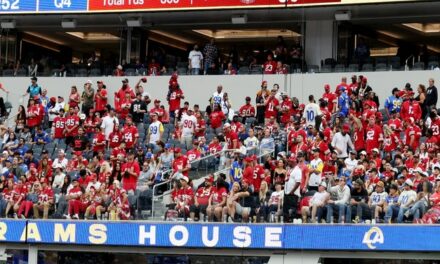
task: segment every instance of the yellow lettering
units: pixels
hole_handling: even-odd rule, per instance
[[[74,243],[75,241],[75,237],[76,225],[74,224],[68,224],[64,230],[63,224],[58,223],[54,225],[54,241],[57,242],[67,242]]]
[[[27,235],[27,239],[30,240],[34,240],[35,242],[39,242],[41,241],[41,237],[36,223],[28,223],[27,225],[27,229],[24,229],[20,239],[21,241],[25,241],[26,239],[26,233]]]
[[[7,227],[6,223],[2,222],[0,222],[0,240],[6,240],[6,237],[5,236],[7,232]]]
[[[107,240],[107,236],[106,231],[107,233],[107,228],[105,225],[101,224],[92,224],[89,228],[89,232],[90,236],[89,237],[89,241],[93,244],[105,244],[106,240]]]

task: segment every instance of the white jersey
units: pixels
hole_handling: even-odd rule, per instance
[[[309,168],[311,170],[316,170],[320,172],[321,173],[315,174],[317,173],[310,173],[309,182],[308,181],[309,186],[316,187],[320,185],[322,180],[321,178],[322,170],[324,166],[324,164],[322,160],[318,158],[319,159],[314,159],[310,161]]]
[[[376,205],[380,203],[385,201],[388,195],[387,193],[383,191],[384,192],[378,193],[379,192],[374,192],[371,194],[369,199],[370,199],[372,205]]]
[[[248,150],[257,148],[259,144],[259,143],[258,139],[254,136],[253,138],[249,137],[244,140],[244,144],[245,146]]]
[[[203,59],[203,54],[199,51],[192,50],[189,54],[188,58],[191,60],[191,66],[192,68],[196,68],[200,69],[201,67],[201,63]]]
[[[105,116],[102,120],[101,128],[104,128],[104,132],[106,140],[110,139],[109,138],[110,133],[114,131],[114,128],[115,124],[119,124],[118,118],[115,117]]]
[[[221,93],[215,92],[212,96],[212,103],[215,104],[220,104],[218,105],[222,106],[224,101],[223,102],[223,97],[224,93],[222,91]]]
[[[193,136],[197,124],[197,120],[195,116],[193,115],[188,115],[185,113],[184,113],[181,120],[182,126],[182,136],[185,137],[189,137]]]
[[[318,105],[315,103],[310,103],[305,106],[304,111],[303,117],[306,119],[306,125],[309,126],[315,126],[316,122],[316,117],[322,114],[320,109]]]
[[[157,141],[161,140],[161,138],[160,133],[163,132],[163,126],[161,122],[160,121],[156,121],[152,123],[151,123],[149,127],[149,143],[152,144],[156,144]]]

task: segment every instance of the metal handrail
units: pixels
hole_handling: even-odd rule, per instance
[[[154,207],[155,200],[164,196],[165,195],[165,191],[164,193],[160,195],[156,195],[156,191],[159,186],[162,186],[171,183],[171,182],[173,178],[170,178],[165,181],[154,185],[153,188],[152,193],[153,191],[152,202],[152,217],[154,217]],[[192,161],[189,163],[191,164],[205,160],[216,156],[221,155],[227,152],[234,151],[237,149],[224,149],[220,151],[213,154],[210,154],[208,155]],[[172,173],[173,169],[170,169],[163,172],[162,171],[162,175],[164,175],[168,173]]]

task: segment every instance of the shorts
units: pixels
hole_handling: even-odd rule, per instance
[[[190,211],[191,213],[195,213],[197,215],[201,213],[206,214],[207,205],[201,205],[197,206],[195,205],[191,205],[190,207]]]
[[[251,210],[251,208],[249,207],[243,207],[240,203],[236,203],[235,207],[236,209],[236,213],[240,215],[243,215],[244,212],[247,212],[249,214]]]

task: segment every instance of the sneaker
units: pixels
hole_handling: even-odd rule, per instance
[[[18,219],[18,216],[15,212],[13,215],[14,219]]]
[[[234,222],[231,216],[228,216],[227,221],[228,222],[233,223]]]
[[[23,219],[25,219],[27,218],[23,215],[21,215],[22,220]]]
[[[357,215],[354,220],[351,221],[354,223],[359,223],[360,221],[359,222],[359,218]]]
[[[410,210],[407,210],[404,214],[405,217],[408,218],[410,217]]]
[[[73,215],[72,219],[77,219],[78,221],[79,217],[78,214],[74,214],[76,215]]]
[[[64,215],[65,217],[65,219],[71,219],[71,216],[69,215]]]

